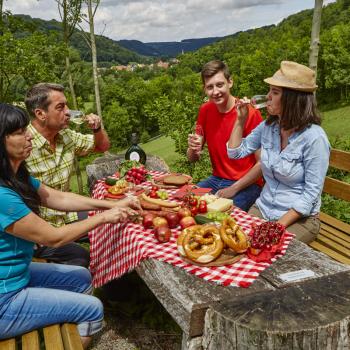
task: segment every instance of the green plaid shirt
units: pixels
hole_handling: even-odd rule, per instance
[[[33,137],[32,143],[33,147],[31,154],[26,161],[27,167],[33,177],[37,178],[43,183],[57,190],[64,191],[69,191],[70,177],[74,168],[74,156],[86,154],[94,149],[94,136],[89,134],[85,135],[69,129],[61,130],[57,136],[56,141],[56,149],[52,150],[47,140],[30,124],[28,130],[32,133]],[[55,226],[58,227],[78,219],[77,213],[71,213],[63,212],[51,209],[45,207],[41,207],[41,217]]]

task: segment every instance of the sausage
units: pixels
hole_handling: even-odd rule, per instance
[[[147,210],[155,210],[153,211],[161,210],[161,206],[156,204],[151,203],[144,200],[140,199],[140,204],[142,208],[142,209]]]

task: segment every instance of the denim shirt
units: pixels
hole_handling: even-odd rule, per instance
[[[261,148],[261,167],[266,183],[256,203],[266,220],[277,220],[292,208],[303,216],[315,215],[320,212],[322,190],[329,162],[330,146],[328,139],[323,129],[319,126],[314,124],[299,132],[295,132],[289,137],[287,147],[281,151],[281,145],[280,128],[278,122],[268,125],[264,121],[251,132],[247,137],[243,139],[239,147],[232,149],[227,146],[228,157],[236,159],[242,158]]]

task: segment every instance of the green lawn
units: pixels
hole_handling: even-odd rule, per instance
[[[330,138],[337,137],[350,137],[350,106],[346,106],[341,108],[329,111],[323,112],[322,115],[323,119],[322,126]]]
[[[171,167],[174,163],[178,156],[175,152],[175,145],[173,140],[169,137],[162,136],[145,144],[140,144],[140,145],[144,150],[147,154],[151,154],[156,155],[160,157]]]

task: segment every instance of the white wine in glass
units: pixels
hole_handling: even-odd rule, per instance
[[[267,95],[254,95],[250,100],[251,105],[256,109],[261,109],[266,107],[267,105]]]
[[[71,110],[69,111],[70,117],[70,122],[72,122],[78,125],[83,124],[84,122],[84,113],[82,111],[78,110]]]

